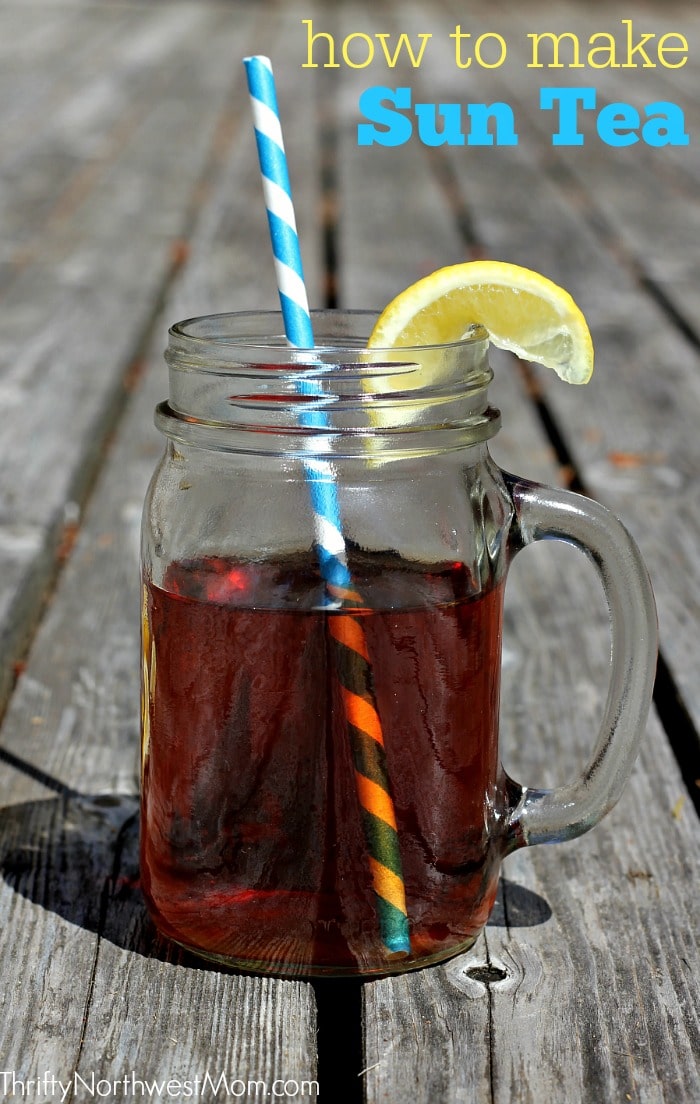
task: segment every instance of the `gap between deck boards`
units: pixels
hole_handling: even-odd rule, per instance
[[[312,982],[316,1002],[318,1031],[317,1041],[318,1053],[318,1080],[322,1092],[324,1085],[332,1086],[334,1104],[361,1104],[364,1099],[363,1063],[364,1059],[364,1037],[362,1015],[362,981],[351,979],[325,979]]]

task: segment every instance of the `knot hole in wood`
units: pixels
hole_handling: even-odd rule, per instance
[[[508,972],[504,968],[491,964],[476,965],[465,970],[465,974],[471,979],[486,985],[505,980],[508,976]]]

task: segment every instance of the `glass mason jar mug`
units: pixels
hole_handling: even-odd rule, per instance
[[[278,974],[381,974],[419,967],[469,949],[490,914],[502,857],[522,845],[570,839],[592,827],[614,804],[630,771],[648,711],[656,656],[656,621],[650,584],[636,546],[621,524],[596,502],[504,473],[491,460],[487,442],[499,428],[499,414],[488,403],[487,333],[477,326],[460,343],[425,349],[365,350],[373,318],[363,313],[319,312],[314,319],[317,347],[308,352],[288,348],[277,313],[244,313],[197,318],[172,327],[169,344],[170,396],[155,412],[167,446],[147,493],[142,538],[143,606],[142,883],[151,914],[162,933],[200,955],[247,969]],[[545,537],[568,541],[584,551],[596,566],[609,603],[612,637],[610,684],[601,730],[581,778],[551,791],[526,789],[507,777],[499,762],[498,723],[503,593],[508,566],[518,549]]]

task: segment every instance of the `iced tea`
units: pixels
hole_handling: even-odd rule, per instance
[[[318,569],[314,563],[240,564],[213,559],[170,565],[162,587],[148,587],[148,619],[154,659],[150,682],[149,750],[143,771],[142,874],[144,889],[161,930],[186,948],[240,965],[303,973],[381,971],[386,963],[379,930],[349,742],[327,621],[344,613],[318,608]],[[471,943],[487,919],[495,894],[500,854],[498,817],[504,805],[497,743],[503,585],[495,583],[480,591],[462,563],[424,570],[365,555],[351,569],[368,607],[362,611],[400,839],[413,957],[438,960]]]

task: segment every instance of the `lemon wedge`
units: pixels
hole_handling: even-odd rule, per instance
[[[594,356],[592,339],[584,316],[568,292],[539,273],[510,263],[488,260],[480,260],[441,268],[410,286],[389,303],[378,319],[368,342],[368,348],[382,349],[441,345],[458,341],[468,334],[471,324],[480,323],[485,327],[493,344],[512,352],[522,359],[542,364],[554,370],[561,379],[573,384],[586,384],[592,375]]]

